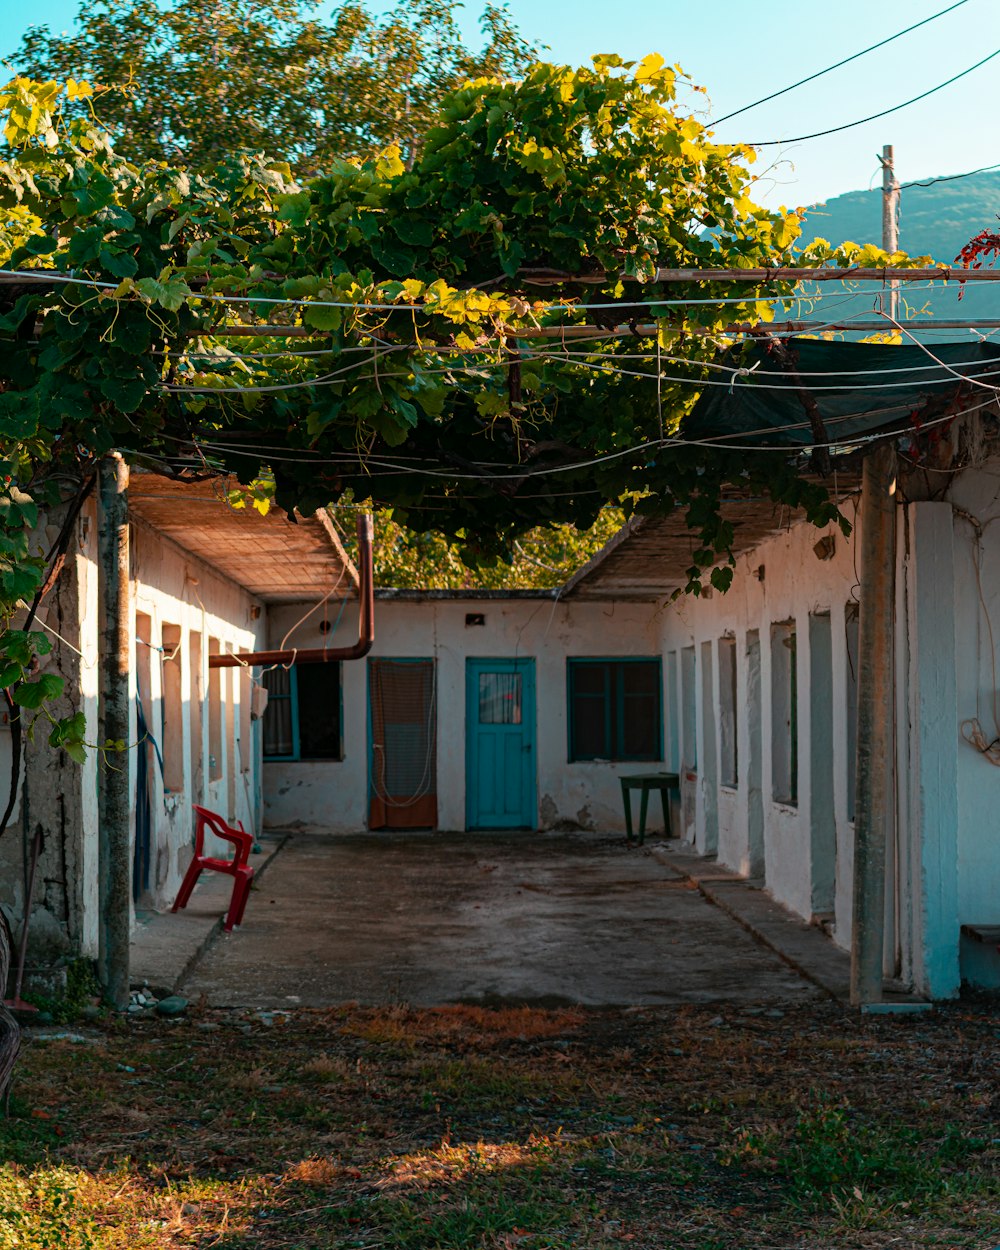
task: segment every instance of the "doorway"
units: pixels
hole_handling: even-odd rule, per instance
[[[747,632],[746,641],[747,684],[746,701],[748,720],[747,803],[747,873],[750,877],[763,879],[765,875],[763,783],[761,652],[759,631],[755,629]]]
[[[535,737],[535,672],[533,659],[468,659],[466,683],[466,816],[468,829],[496,829],[535,828],[536,819],[534,741]]]
[[[369,828],[393,830],[436,828],[437,823],[436,697],[434,660],[429,659],[375,659],[368,663],[369,709]]]

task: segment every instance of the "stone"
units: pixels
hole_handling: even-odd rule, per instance
[[[186,1012],[188,1005],[187,999],[177,995],[171,995],[160,1000],[156,1005],[155,1009],[158,1015],[169,1017],[173,1017],[181,1015]]]

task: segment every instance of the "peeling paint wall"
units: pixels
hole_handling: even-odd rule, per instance
[[[34,885],[28,965],[46,966],[61,955],[97,955],[96,762],[92,752],[82,767],[47,745],[47,722],[42,716],[32,731],[26,717],[18,814],[0,842],[0,872],[5,910],[16,923],[18,938],[24,910],[27,863],[35,837],[40,836],[40,853]],[[53,650],[41,660],[41,670],[64,678],[64,695],[50,707],[55,717],[83,710],[93,725],[97,691],[96,636],[89,623],[96,620],[95,515],[92,505],[77,521],[75,539],[58,582],[39,610],[34,627],[48,634]],[[36,536],[40,549],[48,548],[59,530],[62,512],[54,514]],[[0,767],[0,784],[6,801],[10,762],[9,752]],[[9,751],[9,729],[3,734]]]
[[[266,614],[261,604],[246,592],[140,521],[132,524],[133,615],[143,613],[151,620],[150,654],[142,666],[150,675],[150,691],[144,692],[151,715],[148,727],[164,757],[164,772],[152,758],[149,767],[153,854],[151,858],[148,904],[159,910],[172,905],[190,858],[194,802],[219,813],[231,823],[240,819],[249,831],[257,826],[254,797],[258,764],[254,741],[241,741],[247,719],[240,716],[241,702],[249,696],[249,683],[241,668],[218,670],[221,705],[218,753],[212,765],[213,745],[208,729],[209,698],[196,695],[210,690],[208,663],[209,639],[217,639],[222,651],[253,650],[266,634]],[[209,836],[208,852],[230,857],[231,847]],[[132,674],[140,669],[138,633],[133,629]],[[134,751],[129,758],[134,797],[136,761]],[[168,698],[167,683],[178,678],[175,699]],[[199,661],[200,671],[193,671],[192,657]],[[179,672],[168,673],[169,665],[179,665]],[[134,725],[136,690],[132,689]],[[201,638],[200,654],[193,642]]]
[[[132,823],[134,847],[137,731],[135,704],[138,672],[148,675],[143,693],[151,734],[174,761],[166,785],[152,753],[149,762],[151,843],[149,886],[138,906],[162,909],[171,906],[191,856],[192,802],[202,803],[251,829],[260,822],[254,797],[258,789],[259,751],[254,734],[244,743],[246,721],[238,708],[249,692],[249,679],[241,669],[221,670],[221,696],[232,704],[215,769],[209,767],[206,701],[208,638],[218,638],[224,650],[253,650],[266,631],[266,613],[255,599],[140,521],[132,522],[132,618],[148,620],[148,647],[139,641],[132,627],[132,722],[127,760],[111,757],[106,766],[92,749],[82,767],[48,746],[42,721],[32,741],[27,741],[18,815],[0,844],[0,902],[19,927],[24,908],[24,857],[37,831],[42,831],[42,849],[34,888],[29,962],[44,966],[60,955],[95,957],[98,949],[98,768],[127,766],[133,798]],[[39,612],[39,624],[49,630],[54,649],[42,667],[65,678],[65,692],[52,712],[59,716],[85,711],[91,743],[98,737],[98,610],[96,512],[93,503],[82,512],[64,570]],[[0,788],[9,776],[9,727],[0,731]],[[47,547],[61,517],[54,515],[38,540]],[[178,665],[165,683],[165,666]]]
[[[655,606],[569,603],[548,600],[476,600],[376,601],[376,642],[372,657],[436,659],[437,665],[437,781],[439,828],[461,830],[466,826],[465,728],[466,662],[468,658],[534,658],[536,672],[538,825],[546,829],[567,822],[589,828],[624,830],[619,775],[666,767],[663,763],[568,762],[566,657],[659,656],[660,650]],[[273,827],[302,825],[336,833],[366,828],[368,771],[366,662],[343,664],[344,761],[265,762],[265,820]],[[296,605],[271,610],[269,644],[276,647],[309,605]],[[334,635],[319,634],[317,613],[291,633],[287,646],[314,647],[333,642]],[[357,626],[349,610],[340,622],[335,645],[344,644]],[[466,614],[483,614],[484,626],[465,626]]]

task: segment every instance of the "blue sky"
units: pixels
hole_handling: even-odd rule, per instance
[[[582,64],[594,53],[615,51],[632,59],[657,50],[708,88],[714,116],[721,116],[809,74],[946,7],[949,0],[841,0],[833,5],[801,0],[797,6],[730,0],[633,0],[616,4],[601,0],[510,0],[509,9],[525,35],[549,47],[548,59]],[[769,204],[805,205],[846,191],[866,188],[880,177],[876,154],[886,142],[894,144],[900,181],[953,173],[1000,162],[996,123],[1000,108],[1000,57],[959,82],[896,114],[832,136],[763,150],[755,170],[763,176],[757,197]],[[756,142],[790,137],[849,122],[896,105],[961,71],[1000,46],[1000,3],[996,0],[968,0],[963,6],[895,43],[786,96],[721,125],[719,140]],[[78,8],[77,0],[40,0],[29,7],[20,0],[0,0],[4,53],[11,54],[28,24],[47,24],[58,31],[71,27]],[[471,40],[476,39],[480,0],[468,0],[463,17]],[[373,9],[391,9],[391,0],[372,0]]]

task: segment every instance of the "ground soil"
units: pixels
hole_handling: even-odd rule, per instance
[[[321,1248],[596,1250],[613,1247],[714,1250],[849,1247],[991,1247],[1000,1242],[1000,1096],[996,1082],[1000,1013],[996,1003],[969,1001],[916,1017],[862,1018],[832,1003],[613,1010],[467,1007],[261,1011],[194,1010],[178,1021],[121,1017],[29,1041],[19,1070],[9,1119],[0,1126],[0,1247],[102,1250],[107,1247]]]

